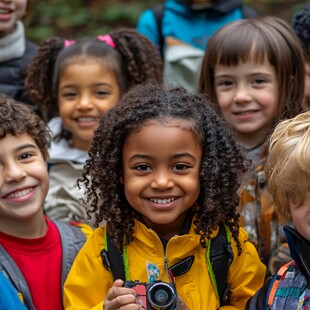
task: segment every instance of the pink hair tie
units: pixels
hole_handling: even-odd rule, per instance
[[[75,40],[65,40],[64,43],[64,47],[66,48],[75,43]]]
[[[107,34],[108,35],[100,35],[96,38],[100,41],[103,41],[104,42],[113,48],[116,48],[116,46],[111,36]]]

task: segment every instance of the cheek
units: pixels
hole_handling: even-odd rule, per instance
[[[227,110],[230,106],[232,102],[232,96],[227,93],[223,93],[219,92],[218,94],[218,91],[216,95],[217,97],[217,101],[220,108],[223,111]]]

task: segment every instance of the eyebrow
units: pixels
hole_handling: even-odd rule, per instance
[[[146,159],[150,160],[154,159],[154,157],[150,155],[140,154],[135,154],[129,158],[129,162],[131,162],[138,159]],[[188,157],[192,159],[192,160],[196,160],[196,157],[195,157],[189,153],[185,152],[186,153],[180,153],[176,154],[171,157],[173,159],[178,159],[184,157]]]
[[[25,144],[16,148],[16,151],[20,151],[27,148],[36,149],[37,151],[38,147],[36,145],[32,144]]]
[[[112,85],[109,83],[104,82],[100,82],[98,83],[93,84],[89,85],[92,87],[105,86],[112,88]],[[74,88],[78,86],[75,84],[66,84],[64,85],[59,89],[62,90],[66,88]]]

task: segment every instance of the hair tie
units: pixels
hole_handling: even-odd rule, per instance
[[[97,38],[99,41],[103,41],[104,42],[113,48],[116,48],[116,46],[111,36],[107,34],[108,35],[98,35]]]
[[[64,48],[66,48],[75,43],[75,40],[65,40],[64,43]]]

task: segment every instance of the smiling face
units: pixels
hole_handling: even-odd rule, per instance
[[[18,136],[8,135],[4,138],[0,139],[0,231],[7,232],[12,229],[12,224],[15,223],[14,229],[16,229],[16,222],[28,220],[37,216],[43,218],[43,211],[42,207],[48,190],[48,186],[49,182],[46,162],[41,152],[32,137],[26,133]]]
[[[80,63],[73,63],[69,65],[61,72],[59,82],[58,100],[59,112],[65,129],[72,133],[73,138],[71,146],[82,150],[88,150],[92,138],[100,117],[117,104],[120,97],[120,89],[115,76],[103,65],[94,60],[88,60]]]
[[[199,174],[202,155],[202,151],[193,133],[181,126],[181,121],[177,120],[172,120],[167,124],[162,124],[155,120],[151,120],[146,123],[137,131],[132,132],[125,142],[122,155],[123,159],[123,180],[126,199],[131,206],[141,214],[146,225],[154,230],[161,236],[171,236],[179,233],[187,214],[187,211],[196,203],[200,190]]]
[[[27,0],[0,0],[0,37],[3,37],[13,31],[17,21],[21,19],[25,13],[26,8],[27,4]]]
[[[217,100],[226,121],[236,130],[239,142],[246,146],[253,147],[264,141],[273,125],[273,121],[275,117],[278,100],[278,84],[275,69],[266,59],[261,63],[257,63],[250,61],[238,63],[238,66],[229,66],[219,65],[215,66],[215,83]]]

